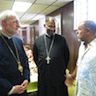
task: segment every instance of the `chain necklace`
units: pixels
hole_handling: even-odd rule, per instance
[[[12,39],[13,43],[13,44],[15,48],[16,52],[16,56],[15,55],[15,54],[12,49],[7,42],[2,34],[1,35],[1,36],[8,48],[15,59],[18,64],[18,69],[21,73],[22,76],[23,74],[23,68],[20,61],[18,50],[16,45],[14,41]],[[17,59],[16,57],[17,56]]]
[[[49,56],[53,46],[55,38],[55,35],[53,36],[51,44],[49,48],[49,52],[48,49],[46,38],[46,35],[44,35],[45,47],[47,56],[46,59],[47,60],[47,64],[49,64],[51,59],[50,56]]]

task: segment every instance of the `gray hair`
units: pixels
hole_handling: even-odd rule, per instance
[[[84,23],[84,25],[85,29],[89,29],[88,28],[95,34],[96,34],[96,23],[90,20],[86,20]]]
[[[7,10],[3,11],[0,15],[0,23],[2,26],[1,22],[4,20],[7,20],[9,18],[7,17],[13,16],[17,16],[15,17],[19,20],[18,16],[17,15],[14,11],[10,10]]]

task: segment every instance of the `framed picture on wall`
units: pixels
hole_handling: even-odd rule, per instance
[[[56,33],[60,34],[61,36],[61,14],[55,16],[54,17],[56,21]]]

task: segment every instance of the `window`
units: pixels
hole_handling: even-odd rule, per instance
[[[81,21],[88,20],[94,20],[92,21],[96,22],[96,11],[95,13],[96,5],[96,0],[74,0],[74,30],[77,29],[78,25]]]

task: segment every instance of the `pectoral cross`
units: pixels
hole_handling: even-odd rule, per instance
[[[46,59],[47,60],[47,64],[49,64],[51,59],[48,55]]]

